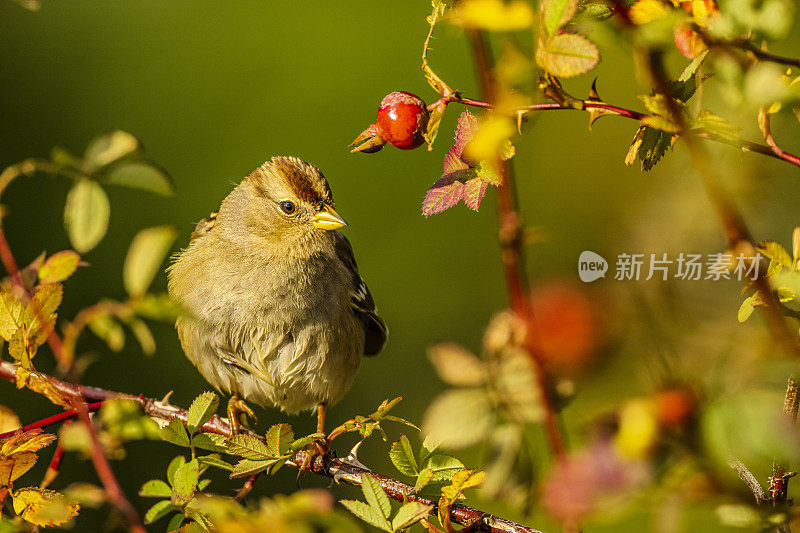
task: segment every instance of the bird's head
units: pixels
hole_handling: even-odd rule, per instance
[[[242,221],[250,237],[268,240],[271,244],[284,245],[314,241],[318,238],[328,238],[327,232],[347,225],[343,218],[335,211],[332,194],[326,179],[318,168],[295,157],[273,157],[250,174],[238,188],[241,194],[237,202],[236,210],[245,214]]]

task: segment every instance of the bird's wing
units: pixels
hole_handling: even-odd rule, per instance
[[[190,242],[195,240],[211,231],[214,227],[216,223],[216,219],[218,215],[218,211],[215,211],[210,214],[208,218],[200,220],[196,225],[191,235]]]
[[[377,313],[373,298],[366,284],[359,274],[351,245],[345,236],[339,232],[334,232],[335,238],[335,249],[338,257],[346,266],[352,275],[352,290],[350,299],[351,307],[364,326],[365,340],[364,355],[370,356],[375,355],[383,348],[387,338],[388,330],[384,322]]]

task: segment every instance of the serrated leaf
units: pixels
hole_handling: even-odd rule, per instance
[[[170,500],[162,500],[153,505],[145,514],[144,519],[145,524],[150,524],[156,521],[174,511],[178,511],[178,508],[171,503]]]
[[[464,348],[454,343],[440,343],[429,348],[428,355],[440,378],[448,384],[459,386],[473,386],[481,384],[485,381],[487,372],[483,362]]]
[[[447,391],[435,399],[426,412],[423,427],[427,433],[447,447],[456,448],[467,447],[477,443],[486,438],[490,431],[494,420],[491,402],[486,392],[481,389],[457,389]]]
[[[326,437],[325,433],[316,433],[300,438],[291,443],[289,451],[294,452],[306,447],[309,443],[323,439]]]
[[[127,132],[120,130],[116,130],[96,137],[87,145],[84,156],[87,166],[89,172],[113,162],[139,150],[140,144],[137,138]]]
[[[270,427],[266,434],[266,443],[273,457],[277,457],[289,453],[294,436],[291,426],[287,424],[275,424]]]
[[[427,191],[422,204],[422,214],[427,218],[432,215],[440,213],[454,206],[464,198],[465,190],[465,185],[459,181],[453,181],[446,185],[436,186],[442,180],[439,180]]]
[[[388,497],[381,486],[373,476],[365,473],[361,477],[362,487],[362,491],[368,504],[387,520],[391,514],[391,505]]]
[[[414,501],[403,504],[397,512],[392,521],[392,529],[396,531],[410,526],[428,516],[433,508],[433,505],[428,505],[415,501]]]
[[[165,170],[154,163],[146,161],[133,161],[121,163],[112,167],[102,176],[102,180],[107,184],[139,189],[166,196],[174,195],[175,188],[171,178]]]
[[[428,468],[423,468],[417,477],[413,490],[414,493],[417,493],[425,487],[433,478],[433,471]]]
[[[214,415],[219,405],[220,399],[218,395],[210,391],[206,391],[195,398],[190,407],[187,414],[187,428],[190,433],[194,433]]]
[[[400,472],[408,476],[414,477],[418,475],[419,469],[412,449],[409,440],[406,435],[401,435],[400,439],[392,444],[389,454],[391,461]]]
[[[171,533],[179,530],[184,520],[185,516],[175,513],[168,523],[166,530],[169,533]]]
[[[21,324],[21,316],[25,309],[25,307],[14,295],[4,290],[0,295],[0,335],[6,341],[10,341],[12,337],[17,331]]]
[[[368,416],[374,420],[379,420],[383,418],[393,407],[403,400],[403,396],[399,396],[392,399],[391,400],[387,399],[383,401],[375,411]]]
[[[438,453],[434,453],[429,458],[426,464],[426,468],[432,472],[431,481],[450,481],[454,474],[464,469],[463,463],[458,459],[449,455]]]
[[[419,455],[420,457],[420,464],[424,465],[426,461],[438,448],[441,443],[433,438],[429,435],[426,435],[421,446]]]
[[[342,500],[339,502],[358,518],[375,527],[384,531],[391,532],[392,530],[392,526],[380,512],[364,502],[357,500]]]
[[[0,457],[0,486],[8,486],[15,480],[24,474],[36,464],[38,457],[35,452],[20,452],[8,457]]]
[[[45,283],[51,283],[63,281],[70,277],[76,270],[80,262],[80,255],[71,250],[65,250],[56,253],[47,258],[42,266],[39,268],[38,275],[40,282]]]
[[[6,439],[0,447],[0,456],[8,456],[23,452],[36,452],[49,445],[56,440],[56,436],[51,434],[43,433],[42,429],[35,428],[12,436]]]
[[[62,525],[78,515],[80,505],[66,498],[58,492],[41,488],[28,487],[19,489],[12,494],[14,511],[27,521],[36,525],[50,527]]]
[[[107,231],[110,213],[110,205],[106,194],[98,183],[87,179],[79,179],[68,192],[64,212],[64,224],[72,246],[77,252],[84,253],[95,247],[102,239]]]
[[[158,226],[145,229],[139,232],[133,240],[128,251],[123,268],[123,279],[126,290],[131,296],[141,296],[147,291],[169,250],[177,236],[177,230],[171,226]]]
[[[270,459],[275,457],[269,447],[258,439],[250,435],[241,434],[235,435],[226,439],[226,445],[228,454],[240,456],[246,459],[257,461]]]
[[[740,136],[739,134],[740,128],[732,124],[722,117],[720,117],[707,110],[701,110],[697,117],[692,121],[692,128],[710,133],[722,139],[730,141],[740,141]]]
[[[776,262],[782,266],[791,268],[792,264],[792,258],[786,250],[781,244],[774,241],[765,241],[758,246],[758,251],[770,259]]]
[[[545,27],[549,34],[555,34],[558,29],[566,24],[572,19],[576,12],[578,5],[578,0],[544,0],[540,5],[542,11]]]
[[[576,34],[561,34],[550,36],[539,42],[536,52],[536,58],[537,64],[549,73],[557,77],[573,77],[587,72],[593,68],[599,60],[599,53],[596,46],[590,41],[584,37]]]
[[[190,441],[189,436],[183,423],[177,418],[171,419],[168,425],[160,430],[160,435],[162,439],[177,445],[187,447],[190,445]]]
[[[499,0],[464,0],[458,4],[452,17],[452,21],[465,27],[497,32],[519,31],[530,27],[534,20],[534,13],[529,4],[521,0],[513,0],[506,2]]]
[[[212,454],[198,457],[198,462],[203,466],[211,466],[230,471],[232,471],[234,466],[220,458],[222,457],[218,454]]]
[[[193,447],[215,452],[225,452],[226,448],[224,444],[220,444],[212,439],[211,434],[205,433],[198,433],[192,437],[191,443]]]
[[[167,470],[167,479],[170,485],[174,482],[174,477],[176,470],[186,463],[185,457],[181,456],[177,456],[170,461]]]
[[[478,486],[483,482],[486,476],[486,472],[479,472],[472,469],[465,469],[456,473],[451,480],[451,485],[442,488],[442,495],[453,501],[465,490]]]
[[[655,115],[643,117],[641,122],[647,126],[664,132],[675,133],[679,133],[679,126],[666,117]]]
[[[143,497],[149,497],[170,498],[173,491],[165,481],[153,479],[144,483],[139,491],[139,495]]]
[[[427,143],[429,151],[433,150],[433,145],[438,135],[442,119],[447,105],[445,101],[436,105],[430,111],[429,117],[426,129],[424,133],[424,137]]]
[[[120,324],[112,317],[108,315],[98,315],[92,320],[88,324],[89,329],[98,337],[105,342],[112,351],[118,352],[124,347],[125,341],[125,335],[124,330]]]
[[[194,459],[177,468],[175,472],[174,479],[172,485],[171,502],[176,506],[181,507],[187,504],[192,498],[196,489],[200,474],[198,461]]]
[[[249,476],[265,470],[277,462],[277,459],[257,460],[243,459],[233,466],[230,476],[231,478],[235,478]]]

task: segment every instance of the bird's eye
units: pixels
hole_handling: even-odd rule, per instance
[[[296,207],[294,203],[290,201],[281,201],[279,205],[281,209],[285,214],[290,215],[295,213],[296,209]]]

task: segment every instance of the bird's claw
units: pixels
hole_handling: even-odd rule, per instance
[[[244,426],[247,426],[248,417],[254,421],[257,421],[254,411],[237,395],[233,395],[230,399],[227,406],[227,414],[231,431],[231,435],[236,435],[240,433],[242,424],[240,418],[244,418]]]
[[[322,459],[324,470],[327,471],[330,460],[334,456],[323,433],[320,438],[311,442],[305,447],[303,460],[299,467],[296,481],[299,488],[300,480],[306,472],[313,469],[314,463],[318,457]]]

